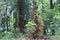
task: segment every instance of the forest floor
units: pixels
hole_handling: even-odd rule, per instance
[[[60,40],[60,38],[54,38],[42,39],[34,39],[28,38],[25,40]]]
[[[40,39],[42,38],[36,39],[32,39],[31,37],[27,37],[26,40],[60,40],[60,38],[56,38],[58,37],[54,38],[54,36],[52,37],[53,36],[48,37],[50,36],[44,36],[44,38]]]
[[[9,38],[11,37],[7,36],[1,39],[0,40],[56,40],[60,40],[60,35],[57,35],[53,36],[43,36],[43,38],[36,39],[38,38],[34,39],[31,37],[17,37],[15,38],[16,37]],[[45,38],[46,38],[47,39],[45,39]]]

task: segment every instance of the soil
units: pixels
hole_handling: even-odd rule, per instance
[[[37,39],[39,38],[34,39],[30,37],[27,37],[26,40],[60,40],[60,38],[55,38],[57,39],[52,38],[44,37],[46,38],[41,38]]]

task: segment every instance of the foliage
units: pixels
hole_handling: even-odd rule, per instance
[[[11,23],[14,23],[15,21],[14,17],[13,19],[12,17],[10,20]]]
[[[2,30],[1,29],[0,31],[0,38],[1,40],[6,40],[4,39],[8,40],[9,40],[9,39],[11,40],[14,38],[17,37],[18,38],[19,36],[22,40],[21,36],[22,38],[23,37],[26,35],[20,36],[22,35],[19,31],[18,26],[16,26],[16,29],[14,29],[14,23],[16,25],[18,25],[19,20],[18,19],[18,12],[19,14],[18,9],[18,0],[0,0],[0,29],[2,28]],[[55,8],[51,9],[50,8],[50,0],[34,0],[35,1],[37,5],[36,4],[37,8],[37,12],[36,13],[38,17],[41,17],[44,22],[45,26],[43,27],[49,31],[49,34],[51,34],[51,30],[53,27],[56,31],[56,34],[59,35],[60,35],[60,30],[59,32],[60,24],[60,0],[53,0],[53,7]],[[36,25],[31,18],[30,12],[31,14],[32,12],[32,8],[33,10],[32,5],[33,7],[33,1],[32,3],[33,0],[23,0],[23,14],[25,14],[21,16],[24,17],[24,21],[26,21],[26,26],[25,24],[26,29],[25,27],[27,34],[30,30],[31,32],[33,28],[34,29],[36,26]],[[8,26],[8,30],[9,29],[7,33],[6,29],[7,30],[7,26]],[[53,36],[53,38],[56,38],[56,36]],[[23,40],[25,40],[25,38],[23,38]],[[5,31],[2,31],[4,30],[5,28]],[[7,16],[8,16],[8,17],[7,18]],[[7,20],[8,19],[10,20]],[[7,24],[8,22],[8,25]],[[17,29],[18,29],[18,30],[17,31]],[[10,38],[12,38],[12,39],[11,39]],[[3,38],[3,39],[2,39],[2,38]]]
[[[29,22],[24,26],[30,27],[34,27],[32,26],[36,25],[33,21],[31,21]]]
[[[32,21],[28,22],[25,26],[26,26],[26,32],[28,33],[29,32],[36,27],[36,24]]]

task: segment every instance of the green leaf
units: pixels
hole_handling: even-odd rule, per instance
[[[14,23],[15,21],[14,17],[13,19],[12,17],[10,20],[11,23]]]
[[[36,24],[32,22],[27,22],[29,23],[24,26],[30,27],[36,25]]]

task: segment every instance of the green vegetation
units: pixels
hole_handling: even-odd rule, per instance
[[[36,30],[42,27],[44,29],[41,29],[37,34],[36,32],[36,36],[39,32],[42,33],[41,31],[43,30],[43,34],[45,35],[49,35],[46,37],[53,38],[60,38],[60,0],[0,0],[0,40],[15,40],[19,39],[20,40],[26,40],[26,37],[28,37],[30,33],[32,35],[34,31],[34,34]]]

